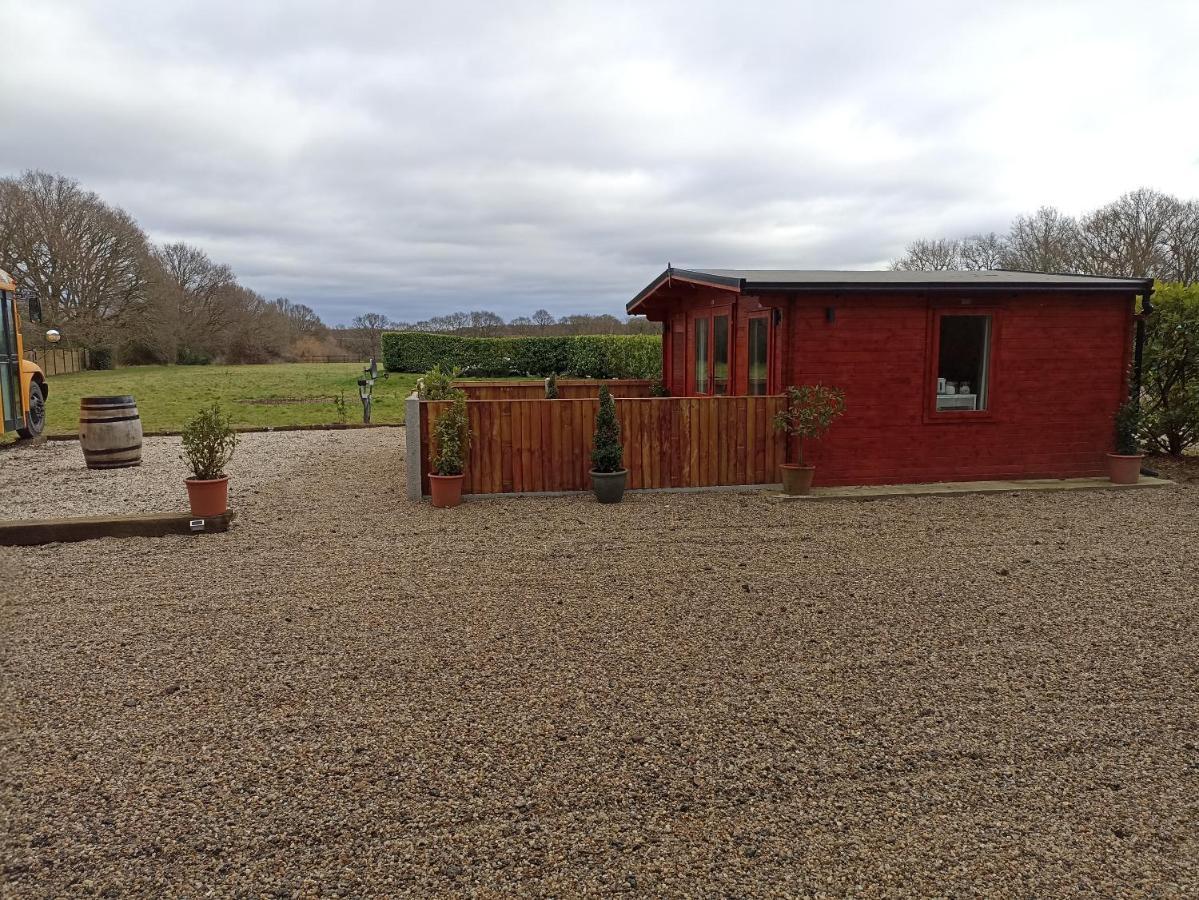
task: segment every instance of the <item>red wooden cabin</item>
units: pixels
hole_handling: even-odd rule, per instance
[[[776,394],[789,385],[820,382],[844,389],[848,408],[826,437],[808,448],[820,484],[864,484],[1102,475],[1105,471],[1104,454],[1114,449],[1113,414],[1127,394],[1136,297],[1152,293],[1152,280],[1000,271],[942,271],[938,272],[667,269],[627,304],[628,312],[664,323],[663,368],[665,386],[675,396]]]

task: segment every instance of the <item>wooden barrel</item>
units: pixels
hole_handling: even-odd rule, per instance
[[[106,469],[137,466],[141,463],[143,430],[137,407],[133,396],[83,397],[80,404],[79,436],[87,467],[93,469]]]

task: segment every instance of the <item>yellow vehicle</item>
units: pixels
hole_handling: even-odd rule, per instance
[[[0,411],[2,415],[4,432],[15,431],[22,437],[32,437],[41,433],[45,419],[45,399],[49,394],[43,370],[31,361],[25,360],[16,297],[16,283],[6,271],[0,269]],[[40,305],[34,297],[29,303],[30,320],[40,321]]]

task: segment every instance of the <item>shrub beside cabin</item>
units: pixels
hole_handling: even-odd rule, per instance
[[[667,269],[627,304],[627,311],[664,324],[663,381],[674,396],[764,395],[781,393],[788,385],[821,382],[845,390],[847,411],[825,438],[807,447],[820,484],[831,485],[1097,476],[1105,473],[1105,454],[1114,448],[1113,416],[1127,395],[1136,298],[1150,296],[1153,280],[998,271],[864,272],[781,270]]]

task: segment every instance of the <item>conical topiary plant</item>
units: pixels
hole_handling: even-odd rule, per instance
[[[599,398],[599,408],[596,420],[592,454],[593,472],[610,473],[621,471],[623,467],[623,453],[620,424],[616,416],[615,403],[607,386],[600,387]]]
[[[1115,453],[1121,455],[1136,455],[1142,452],[1140,444],[1141,418],[1140,404],[1134,399],[1128,399],[1118,410],[1115,417]]]
[[[616,414],[615,403],[607,386],[600,386],[599,405],[593,442],[591,481],[596,498],[602,503],[617,503],[622,500],[628,472],[623,468],[623,450],[621,442],[621,429]]]

